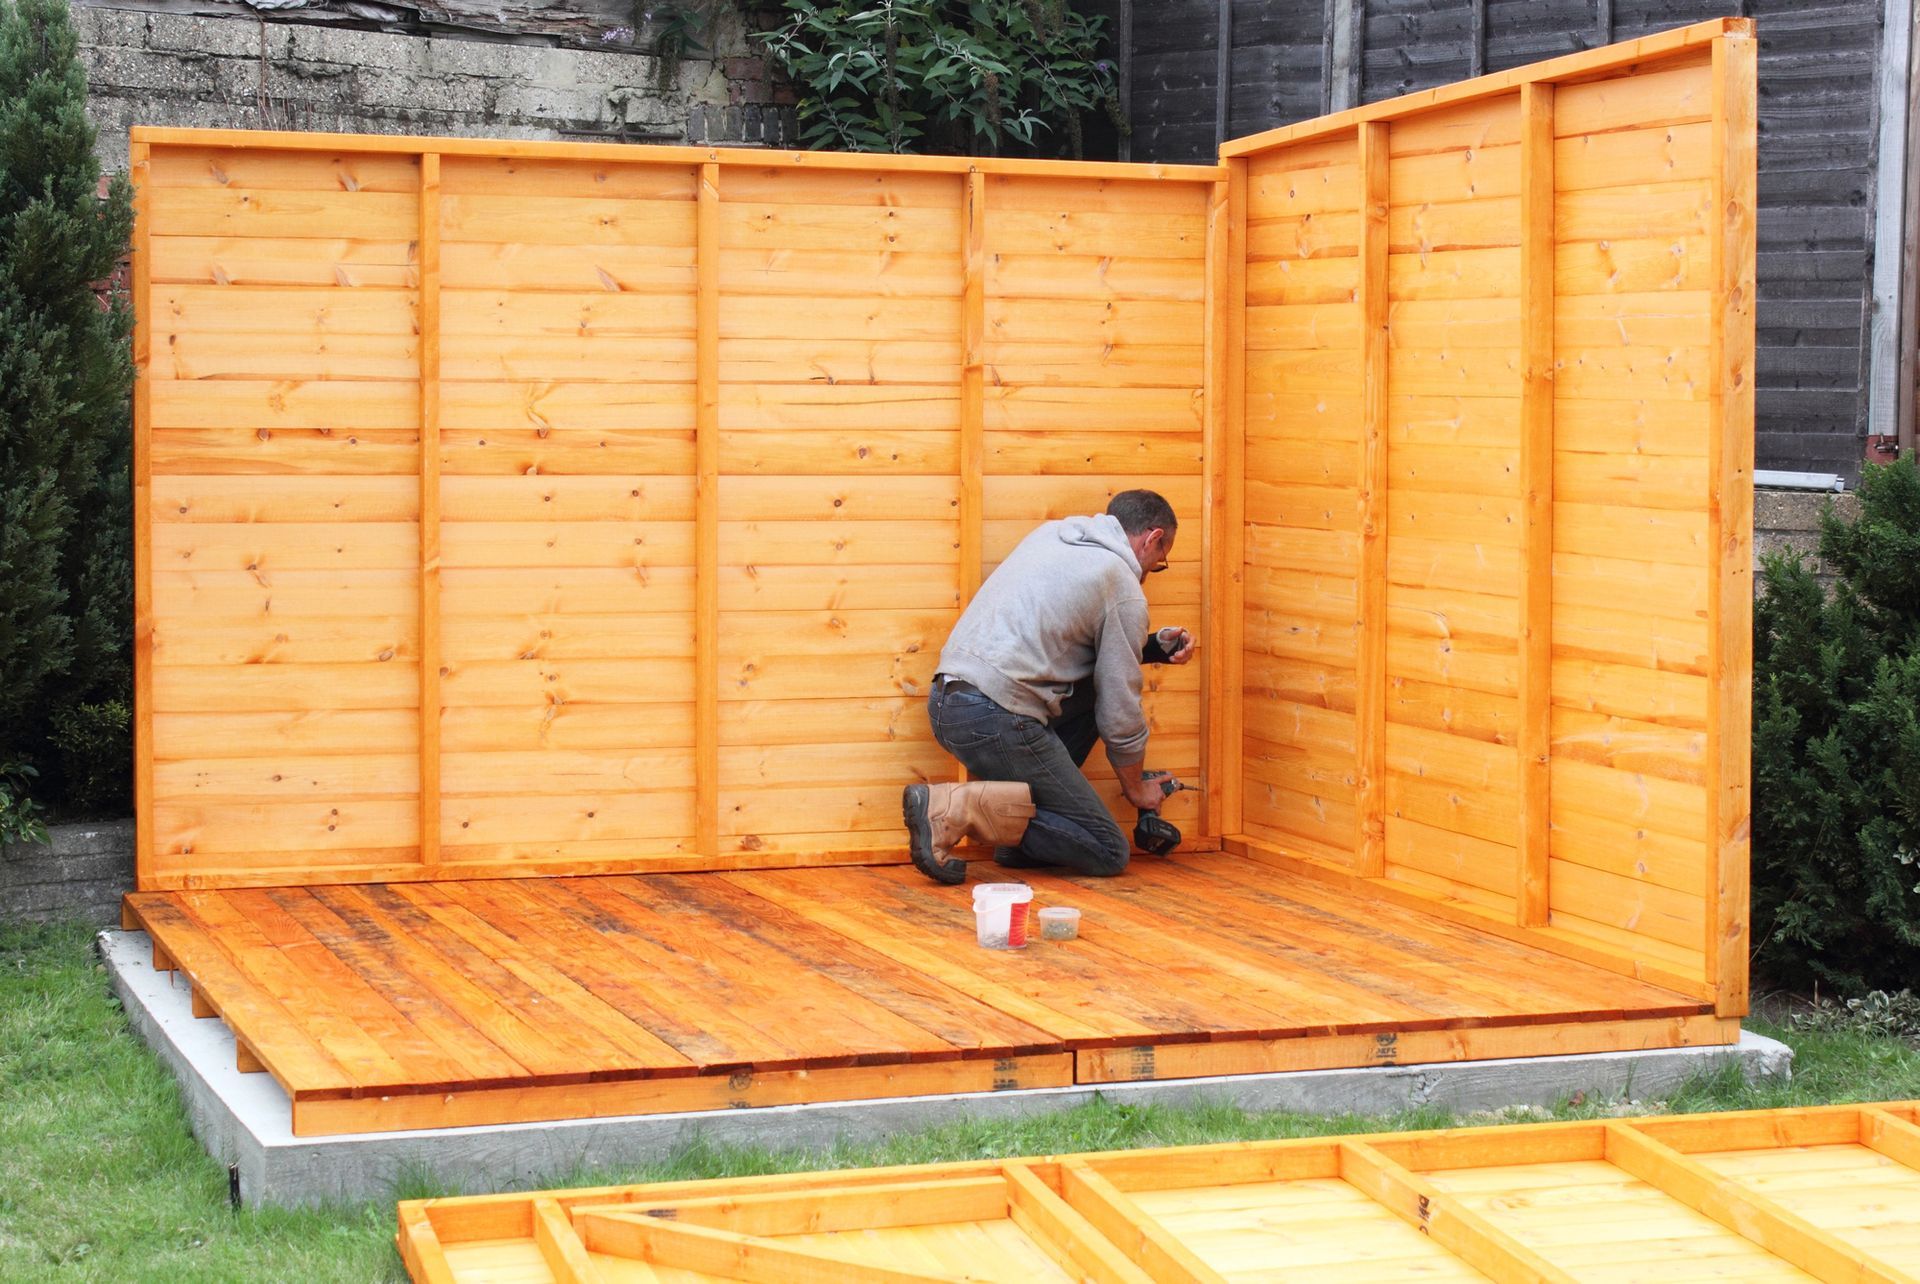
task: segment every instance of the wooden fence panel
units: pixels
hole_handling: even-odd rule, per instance
[[[1622,939],[1644,953],[1699,967],[1708,898],[1703,842],[1708,826],[1703,766],[1708,726],[1708,476],[1712,423],[1709,368],[1716,300],[1708,248],[1712,199],[1710,63],[1700,58],[1656,73],[1665,90],[1627,115],[1612,100],[1619,86],[1606,81],[1560,88],[1555,109],[1555,216],[1559,276],[1555,334],[1553,812],[1549,887],[1552,921],[1603,939]]]
[[[1357,850],[1355,694],[1362,463],[1362,409],[1359,229],[1360,179],[1357,135],[1347,133],[1261,153],[1247,160],[1245,498],[1244,820],[1246,833],[1345,864]]]
[[[987,270],[983,304],[983,570],[990,572],[1038,522],[1104,510],[1112,495],[1136,487],[1155,488],[1171,502],[1182,525],[1166,572],[1149,577],[1146,587],[1155,626],[1181,623],[1206,636],[1201,618],[1203,425],[1206,220],[1209,189],[1202,185],[998,174],[983,182]],[[1199,666],[1147,668],[1144,706],[1153,732],[1148,765],[1194,781],[1201,775]],[[1118,815],[1129,815],[1103,752],[1094,752],[1086,770]],[[1181,794],[1162,813],[1190,832],[1200,823],[1199,794]]]
[[[692,704],[694,495],[691,474],[694,388],[694,173],[692,168],[447,156],[441,163],[442,700],[441,861],[448,866],[633,859],[694,849]]]
[[[720,249],[724,257],[719,310],[720,533],[719,682],[721,724],[719,842],[722,851],[897,849],[901,844],[899,788],[908,781],[953,779],[953,763],[931,739],[923,705],[939,652],[960,605],[958,512],[964,174],[819,175],[729,166],[720,173]]]
[[[1195,520],[1152,592],[1159,618],[1199,630],[1206,200],[1223,171],[507,144],[141,131],[150,159],[142,198],[147,354],[140,393],[152,483],[146,562],[153,644],[143,706],[152,714],[142,886],[293,883],[904,859],[899,788],[954,775],[922,709],[939,651],[968,591],[1034,522],[1100,508],[1117,487],[1153,485]],[[1200,666],[1154,674],[1155,765],[1198,775]],[[1188,795],[1169,810],[1192,829],[1200,811]],[[1103,761],[1092,773],[1120,801]]]
[[[142,697],[151,725],[141,878],[149,886],[270,866],[377,871],[419,861],[419,438],[418,157],[305,151],[154,147],[147,170],[147,297],[139,301],[149,342],[144,394],[150,485],[148,578],[152,660]]]
[[[1245,849],[1343,869],[1415,903],[1717,996],[1723,1016],[1745,1011],[1748,509],[1751,480],[1752,34],[1747,22],[1727,19],[1421,94],[1228,144],[1223,153],[1248,165]],[[1376,313],[1370,276],[1373,227],[1385,210],[1386,303]],[[1369,564],[1373,517],[1383,518],[1384,583]],[[1376,405],[1384,405],[1384,460],[1371,456]],[[1369,162],[1370,145],[1385,137],[1385,180]],[[1376,323],[1384,334],[1384,364],[1369,344]]]
[[[1520,115],[1517,92],[1391,123],[1387,329],[1386,784],[1383,792],[1385,876],[1511,915],[1519,830],[1516,734],[1520,722],[1518,625],[1521,590],[1521,323]]]

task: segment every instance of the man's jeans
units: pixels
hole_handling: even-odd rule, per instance
[[[1082,683],[1063,705],[1061,715],[1049,724],[1011,712],[972,688],[956,689],[937,678],[927,706],[935,739],[967,768],[974,779],[1026,782],[1037,810],[1018,849],[996,849],[995,860],[1010,867],[1049,865],[1100,876],[1118,875],[1127,867],[1130,843],[1080,768],[1097,738],[1092,683]]]

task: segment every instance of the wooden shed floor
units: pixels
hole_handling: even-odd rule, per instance
[[[931,885],[910,868],[876,867],[138,893],[127,897],[129,919],[153,935],[157,962],[185,973],[198,1014],[225,1018],[237,1037],[242,1067],[269,1070],[292,1097],[294,1132],[307,1135],[1303,1069],[1728,1043],[1739,1030],[1698,1000],[1409,910],[1295,879],[1249,858],[1205,855],[1141,862],[1118,881],[1032,876],[1038,903],[1074,905],[1085,911],[1081,939],[998,953],[974,946],[969,893]]]

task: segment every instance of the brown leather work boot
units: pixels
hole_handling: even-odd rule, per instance
[[[1023,782],[980,781],[963,784],[916,784],[903,791],[903,815],[909,834],[911,856],[916,867],[937,882],[954,886],[965,881],[965,864],[951,856],[951,849],[967,837],[995,846],[1017,846],[1035,812],[1029,787]]]

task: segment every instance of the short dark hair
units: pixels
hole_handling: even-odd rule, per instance
[[[1177,518],[1169,502],[1157,492],[1143,489],[1121,491],[1113,497],[1107,509],[1107,514],[1116,518],[1128,536],[1138,536],[1156,527],[1171,532],[1177,530]]]

